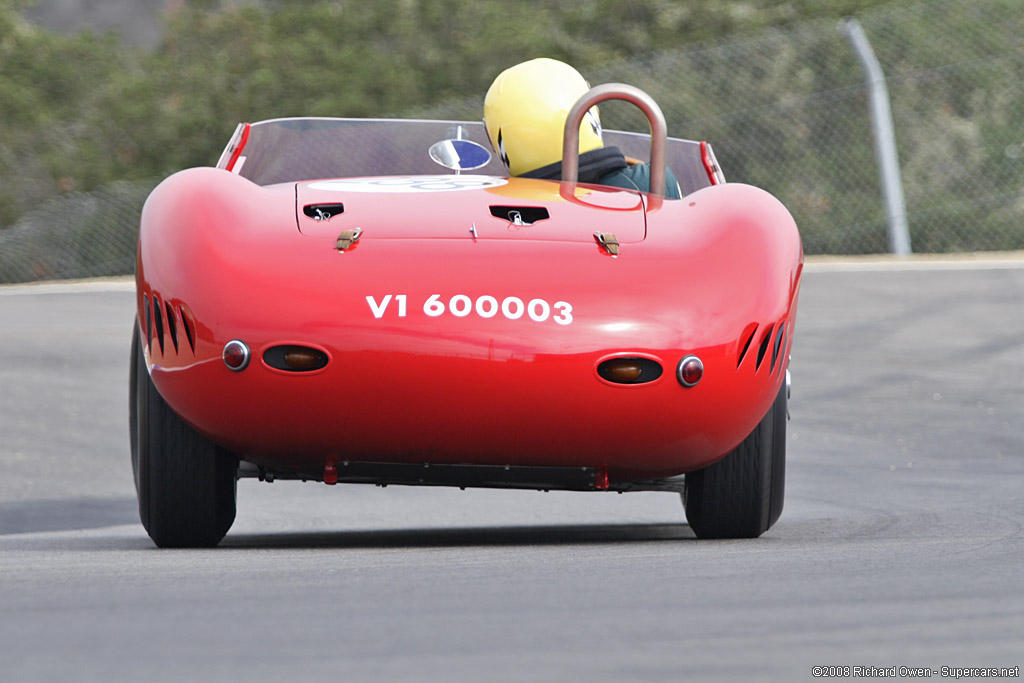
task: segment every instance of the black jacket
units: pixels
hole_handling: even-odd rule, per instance
[[[628,164],[623,154],[617,147],[611,146],[588,151],[579,156],[578,182],[597,184],[649,192],[650,184],[650,167],[648,163]],[[545,179],[561,179],[562,162],[560,161],[523,174],[521,177]],[[678,182],[671,170],[666,167],[666,197],[679,200],[681,194]]]

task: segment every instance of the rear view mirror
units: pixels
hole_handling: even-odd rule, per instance
[[[440,165],[458,172],[475,169],[485,166],[491,159],[490,152],[483,146],[473,141],[461,139],[445,139],[434,144],[429,148],[429,153],[432,160]]]

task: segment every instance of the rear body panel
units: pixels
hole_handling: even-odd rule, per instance
[[[334,462],[534,467],[594,468],[619,483],[669,477],[705,466],[728,453],[753,429],[772,403],[786,374],[803,260],[798,231],[785,207],[762,190],[739,184],[712,185],[674,202],[634,192],[494,176],[437,176],[438,187],[420,177],[284,183],[262,187],[222,169],[193,169],[173,175],[155,190],[143,211],[137,273],[139,318],[152,380],[172,408],[199,431],[247,461],[273,471],[320,477]],[[599,362],[618,356],[650,358],[665,370],[656,381],[633,385],[612,384],[596,374]],[[262,361],[267,348],[296,343],[324,351],[330,362],[313,372],[283,372]],[[220,358],[224,344],[241,338],[252,349],[252,362],[243,372],[231,372]],[[704,380],[687,389],[674,378],[677,362],[693,353],[704,361]],[[509,214],[514,209],[543,209],[549,216],[525,225]],[[616,257],[598,244],[593,233],[614,234],[622,247]],[[305,207],[332,204],[344,207],[328,217],[311,217]],[[358,228],[362,234],[351,246],[337,249],[338,234]],[[385,193],[366,188],[389,183]]]

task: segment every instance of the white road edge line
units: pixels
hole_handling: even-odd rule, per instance
[[[0,296],[29,296],[51,294],[95,293],[118,292],[135,292],[135,278],[117,278],[111,279],[80,281],[67,281],[0,285]]]
[[[805,262],[805,272],[810,273],[890,272],[928,271],[967,271],[1024,269],[1024,257],[1015,256],[986,258],[973,256],[937,258],[930,257],[898,259],[894,258],[880,258],[866,259],[862,258],[840,259],[832,257],[808,257]]]

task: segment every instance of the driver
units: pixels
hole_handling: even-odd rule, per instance
[[[575,102],[590,89],[588,83],[576,69],[560,61],[546,58],[538,58],[510,67],[497,76],[486,94],[484,105],[484,123],[493,146],[512,176],[547,179],[560,179],[564,128],[567,115]],[[616,146],[604,147],[598,111],[595,105],[584,117],[580,130],[579,181],[647,192],[650,186],[650,164],[626,158]],[[677,181],[670,168],[666,170],[666,196],[677,200],[682,195]]]

